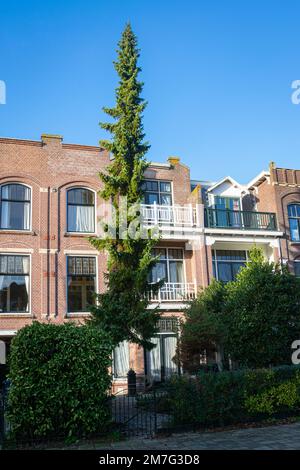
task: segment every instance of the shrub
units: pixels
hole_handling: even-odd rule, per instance
[[[300,413],[300,368],[296,366],[286,366],[270,369],[248,370],[242,370],[230,372],[210,373],[200,373],[196,379],[184,377],[173,377],[168,384],[170,408],[173,415],[173,421],[175,425],[223,426],[223,425],[253,421],[272,416],[285,416]]]
[[[9,377],[11,382],[8,399],[8,417],[12,431],[12,437],[25,440],[38,438],[69,437],[85,436],[103,431],[110,421],[110,409],[108,405],[107,392],[110,386],[111,378],[108,370],[110,365],[111,345],[107,338],[99,330],[84,326],[79,327],[72,324],[54,325],[35,323],[20,330],[12,342],[9,363],[10,368]]]

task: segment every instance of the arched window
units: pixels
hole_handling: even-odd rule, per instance
[[[300,204],[290,204],[288,207],[288,213],[290,232],[291,240],[294,241],[300,241]]]
[[[30,188],[24,185],[15,183],[1,185],[1,216],[0,225],[1,229],[16,230],[30,230],[30,208],[31,192]]]
[[[73,188],[67,191],[67,231],[70,232],[91,233],[95,233],[95,193],[89,189],[83,188]]]

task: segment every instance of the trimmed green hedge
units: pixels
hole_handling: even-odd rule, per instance
[[[111,420],[109,404],[107,394],[111,384],[111,377],[109,373],[112,347],[106,336],[97,329],[86,326],[77,326],[73,324],[56,325],[35,323],[20,330],[12,342],[9,361],[9,378],[11,382],[8,398],[8,418],[12,431],[12,437],[19,439],[54,438],[64,438],[84,436],[103,432]]]
[[[173,424],[178,425],[223,426],[229,424],[248,422],[273,417],[282,417],[300,414],[300,366],[283,366],[277,368],[269,369],[249,370],[215,373],[202,373],[195,379],[183,377],[173,377],[168,384],[169,400],[169,408],[173,417]]]

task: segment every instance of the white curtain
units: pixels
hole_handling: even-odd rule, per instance
[[[91,233],[94,232],[94,206],[84,206],[68,205],[68,231],[73,232],[87,232]]]
[[[149,351],[147,351],[147,355],[148,361],[147,360],[148,370],[148,374],[152,380],[156,381],[160,381],[161,379],[161,354],[160,337],[158,336],[156,337],[151,338],[151,342],[155,344],[155,347],[153,348]]]
[[[29,258],[28,256],[24,256],[22,259],[23,267],[23,272],[27,274],[29,274],[24,276],[26,288],[28,299],[27,309],[28,309],[29,299],[29,283],[30,279],[29,272]]]
[[[3,201],[1,205],[1,228],[7,228],[11,225],[9,224],[10,218],[10,203],[6,201]]]
[[[24,206],[24,228],[25,230],[29,230],[30,226],[30,205],[29,203],[25,203]]]
[[[164,339],[164,351],[165,355],[164,359],[165,367],[165,377],[168,378],[173,374],[177,373],[178,369],[176,365],[173,360],[174,357],[176,353],[177,339],[178,338],[174,335],[175,336],[166,336]]]
[[[123,341],[115,348],[113,356],[113,372],[115,377],[126,377],[129,370],[129,344],[127,341]]]
[[[183,267],[183,262],[181,261],[170,261],[169,264],[170,278],[170,282],[177,283],[182,283],[184,282]]]

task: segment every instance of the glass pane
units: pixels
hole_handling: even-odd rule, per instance
[[[2,187],[2,199],[7,199],[17,201],[29,201],[30,199],[30,188],[27,187],[19,184],[11,184],[3,186]]]
[[[300,277],[300,261],[295,261],[294,264],[294,272],[296,277]]]
[[[183,250],[181,249],[169,249],[168,251],[168,255],[169,259],[183,259]]]
[[[288,205],[288,216],[293,217],[297,216],[296,215],[296,206],[294,205]]]
[[[218,262],[218,280],[220,280],[224,282],[228,282],[233,280],[233,276],[231,267],[231,263]]]
[[[171,183],[169,182],[161,182],[160,185],[160,191],[163,192],[171,192]]]
[[[15,202],[3,201],[1,205],[1,229],[18,230],[28,230],[30,221],[30,203],[19,202]]]
[[[167,280],[167,266],[166,261],[160,261],[156,263],[156,265],[152,268],[150,277],[151,281],[149,282],[157,282],[161,280]]]
[[[161,202],[160,200],[161,205],[172,205],[172,200],[171,195],[167,194],[161,194]]]
[[[153,256],[155,257],[159,256],[162,260],[167,258],[166,251],[166,249],[160,248],[157,248],[153,249]]]
[[[130,367],[129,364],[129,344],[127,341],[123,341],[114,349],[113,358],[113,372],[115,377],[126,377]]]
[[[300,241],[300,236],[299,231],[298,220],[296,219],[291,219],[290,217],[289,222],[290,226],[290,230],[291,240],[296,241]]]
[[[156,203],[158,204],[159,202],[159,198],[158,193],[146,193],[145,198],[145,203],[150,205]]]
[[[91,276],[87,276],[83,277],[79,276],[70,276],[68,279],[68,312],[89,312],[89,305],[92,305],[94,303],[95,283],[95,278]]]
[[[236,278],[236,274],[237,275],[241,268],[242,267],[246,265],[243,263],[232,263],[232,270],[233,280],[237,279]]]
[[[170,277],[169,282],[176,283],[182,283],[184,282],[183,269],[183,262],[181,261],[170,261],[169,263],[169,267]]]
[[[174,358],[176,354],[177,339],[175,335],[173,336],[163,336],[164,348],[164,356],[163,360],[164,366],[164,370],[165,378],[169,378],[172,374],[178,373],[178,369],[174,361]]]
[[[95,230],[95,215],[94,206],[70,205],[68,207],[68,231],[70,232],[93,233]]]
[[[9,312],[15,313],[20,312],[28,312],[29,290],[29,276],[18,276],[0,275],[0,312],[6,313]]]
[[[246,251],[240,250],[216,250],[217,261],[218,260],[245,260],[246,262]]]
[[[75,188],[68,191],[68,203],[73,204],[94,205],[94,193],[91,191],[87,189],[83,188]]]
[[[151,342],[156,345],[155,346],[155,347],[149,351],[146,352],[147,360],[147,375],[148,373],[150,379],[154,381],[160,381],[161,379],[161,351],[160,338],[158,337],[153,337],[155,338],[151,338]]]

